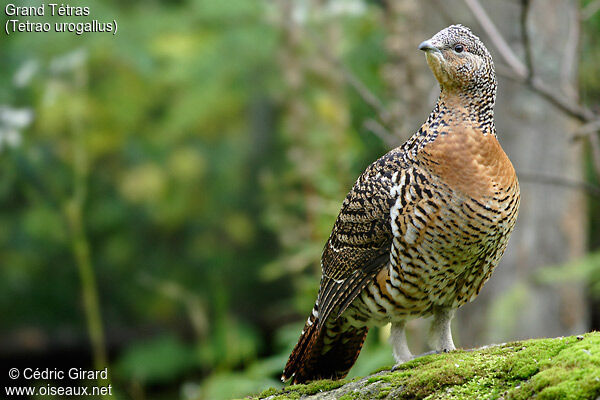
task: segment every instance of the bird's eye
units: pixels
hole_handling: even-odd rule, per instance
[[[454,47],[454,51],[458,53],[460,53],[464,51],[464,46],[461,44],[456,44]]]

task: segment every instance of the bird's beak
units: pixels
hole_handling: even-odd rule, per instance
[[[427,52],[431,51],[436,52],[440,52],[440,50],[432,44],[430,40],[425,40],[427,41],[423,41],[419,46],[418,49]]]
[[[429,66],[437,80],[441,83],[447,81],[447,74],[444,66],[445,62],[443,52],[434,44],[435,42],[431,39],[423,41],[419,46],[419,50],[425,51],[425,57]]]

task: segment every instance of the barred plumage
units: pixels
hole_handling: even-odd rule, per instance
[[[297,383],[320,378],[339,378],[345,376],[355,361],[370,326],[391,322],[393,351],[397,362],[404,362],[412,357],[406,344],[404,326],[407,319],[433,315],[431,344],[437,351],[455,349],[449,326],[455,309],[475,298],[501,258],[516,220],[519,203],[519,186],[513,166],[497,141],[493,113],[496,91],[496,80],[491,56],[477,37],[467,27],[452,25],[418,47],[426,52],[428,63],[440,84],[441,92],[435,108],[418,132],[405,143],[371,164],[359,178],[345,199],[323,253],[321,286],[315,307],[285,368],[282,378]]]

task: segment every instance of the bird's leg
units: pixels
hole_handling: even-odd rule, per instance
[[[393,369],[396,369],[399,365],[412,359],[413,357],[408,347],[406,338],[405,327],[406,321],[401,321],[399,322],[393,322],[391,326],[390,338],[390,342],[393,348],[393,354],[396,364]]]
[[[443,352],[455,350],[451,332],[451,321],[454,315],[455,310],[450,308],[435,308],[433,315],[433,319],[430,330],[429,343],[434,350],[438,352]]]

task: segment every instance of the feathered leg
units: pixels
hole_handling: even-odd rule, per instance
[[[453,342],[451,330],[451,321],[454,315],[455,311],[454,309],[446,308],[438,308],[434,310],[433,319],[430,330],[429,345],[435,350],[439,352],[455,350],[455,346]]]
[[[406,321],[398,322],[392,323],[391,327],[390,338],[390,342],[393,348],[393,353],[395,361],[397,366],[413,358],[413,356],[408,348],[405,330]]]

